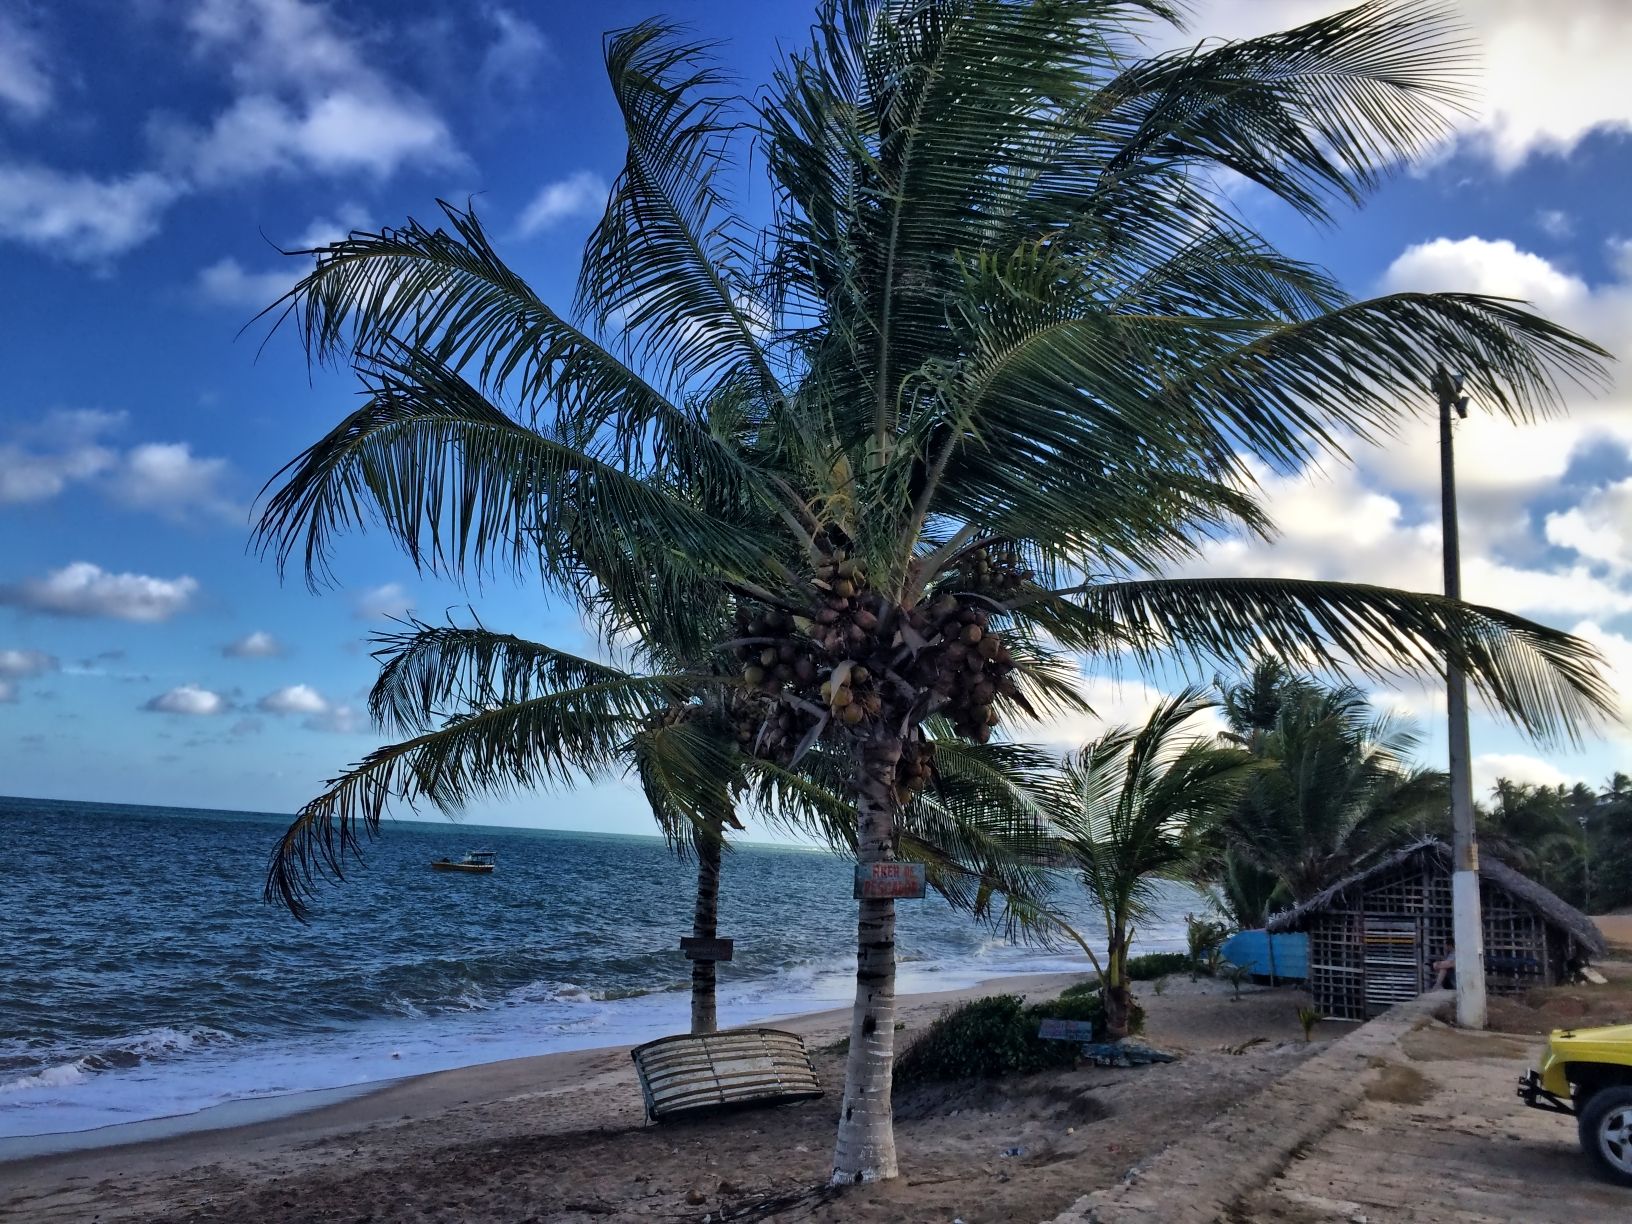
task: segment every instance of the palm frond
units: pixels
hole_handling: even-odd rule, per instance
[[[633,724],[684,698],[684,681],[666,676],[641,676],[593,683],[462,716],[440,729],[375,750],[348,771],[329,781],[323,793],[304,805],[275,848],[268,870],[265,896],[303,918],[321,880],[342,880],[348,859],[360,857],[364,838],[375,836],[390,804],[428,802],[445,813],[456,813],[472,800],[565,784],[579,776],[596,776],[617,765]]]
[[[753,256],[722,186],[722,172],[730,169],[727,147],[733,128],[719,90],[725,83],[704,45],[682,41],[671,27],[649,20],[612,36],[606,41],[606,67],[624,124],[628,151],[603,215],[586,247],[578,289],[579,305],[603,328],[616,319],[645,362],[668,371],[676,386],[744,371],[757,381],[762,396],[776,398],[782,393],[760,340],[766,324],[747,277]]]
[[[371,638],[381,669],[367,701],[375,724],[392,734],[419,734],[443,723],[449,710],[472,711],[519,703],[553,692],[618,681],[629,677],[620,669],[481,626],[435,625],[409,618],[402,629],[376,633]]]
[[[1065,598],[1040,600],[1038,619],[1067,646],[1096,651],[1119,645],[1147,664],[1163,658],[1194,664],[1216,664],[1268,654],[1340,675],[1356,673],[1382,679],[1403,675],[1444,677],[1447,664],[1459,665],[1492,708],[1538,738],[1572,741],[1614,710],[1613,695],[1596,669],[1601,657],[1591,645],[1564,632],[1500,610],[1424,594],[1362,584],[1289,579],[1192,578],[1090,584]]]

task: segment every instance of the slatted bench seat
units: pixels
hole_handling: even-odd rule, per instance
[[[631,1052],[645,1100],[647,1116],[653,1122],[722,1109],[814,1099],[824,1095],[801,1037],[792,1033],[766,1028],[749,1028],[702,1035],[686,1035],[663,1038],[635,1047]]]

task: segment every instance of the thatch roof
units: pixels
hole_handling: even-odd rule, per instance
[[[1593,954],[1603,956],[1607,951],[1602,934],[1589,918],[1538,883],[1487,854],[1481,854],[1479,872],[1481,876],[1536,910],[1549,922],[1563,930]],[[1301,929],[1312,915],[1330,907],[1338,896],[1355,885],[1397,866],[1422,853],[1433,853],[1448,870],[1451,864],[1451,849],[1439,839],[1430,837],[1412,843],[1341,880],[1294,908],[1272,916],[1265,927],[1271,933]]]

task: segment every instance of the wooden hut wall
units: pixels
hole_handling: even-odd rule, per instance
[[[1410,998],[1432,985],[1428,966],[1441,956],[1453,937],[1451,874],[1426,853],[1401,863],[1398,869],[1359,882],[1336,897],[1325,910],[1312,915],[1309,927],[1309,988],[1317,1006],[1328,1019],[1364,1020],[1403,998]],[[1484,917],[1487,990],[1500,995],[1558,981],[1564,965],[1559,936],[1534,908],[1484,879],[1481,888]],[[1387,920],[1414,919],[1420,932],[1414,953],[1405,948],[1400,922]],[[1373,963],[1372,973],[1367,972],[1368,957]]]

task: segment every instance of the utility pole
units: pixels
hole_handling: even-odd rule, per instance
[[[1467,1029],[1485,1029],[1487,1022],[1482,916],[1478,869],[1478,853],[1473,806],[1466,678],[1462,667],[1455,659],[1448,661],[1447,676],[1449,768],[1453,830],[1453,922],[1458,1025]],[[1438,399],[1440,428],[1445,594],[1450,599],[1461,600],[1459,545],[1454,466],[1452,412],[1465,420],[1468,400],[1462,393],[1463,376],[1439,366],[1433,387]]]

